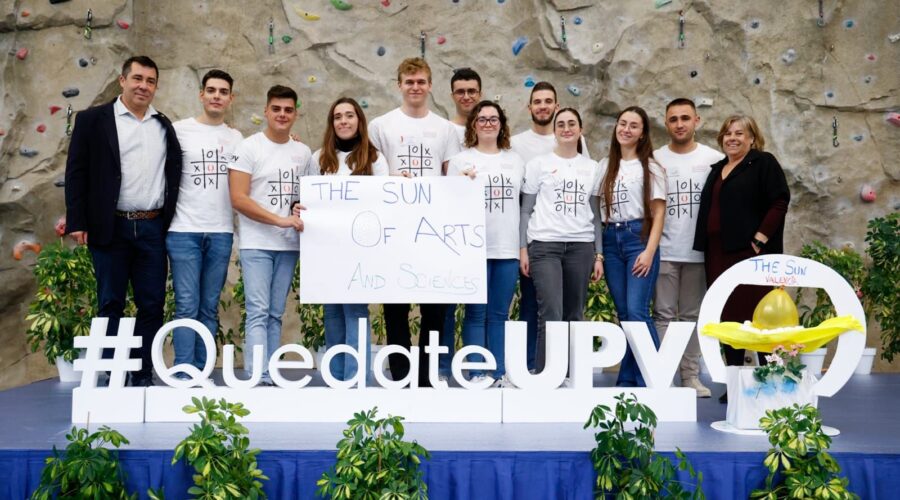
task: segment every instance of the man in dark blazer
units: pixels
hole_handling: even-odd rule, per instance
[[[92,255],[97,283],[99,317],[110,317],[107,335],[115,335],[125,307],[127,287],[131,284],[137,311],[135,334],[144,340],[139,350],[142,366],[140,371],[132,373],[130,384],[134,386],[150,386],[153,376],[150,352],[153,336],[163,323],[167,269],[165,236],[175,210],[181,171],[181,149],[170,120],[150,106],[157,89],[158,67],[148,56],[136,56],[124,61],[119,81],[123,93],[113,101],[77,113],[66,166],[66,183],[67,231],[78,244],[87,244]]]

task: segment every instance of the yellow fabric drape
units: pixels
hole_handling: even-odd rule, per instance
[[[824,321],[815,327],[782,332],[767,333],[763,330],[758,333],[747,331],[742,329],[743,324],[735,322],[711,323],[704,326],[702,334],[713,337],[737,349],[748,349],[761,352],[772,352],[775,347],[781,345],[789,350],[791,344],[802,344],[806,346],[800,351],[805,353],[816,350],[846,331],[850,330],[859,331],[865,333],[862,325],[852,314],[828,319]]]

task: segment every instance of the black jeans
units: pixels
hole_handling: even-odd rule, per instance
[[[107,336],[117,335],[119,319],[123,316],[129,282],[132,286],[133,296],[137,311],[134,335],[142,338],[142,346],[136,350],[142,362],[141,371],[132,374],[141,379],[152,375],[151,347],[154,335],[163,326],[166,282],[168,268],[165,242],[166,230],[162,217],[148,220],[129,220],[116,216],[112,242],[105,245],[89,244],[97,282],[98,316],[109,318]],[[111,349],[105,349],[104,358],[110,357]]]
[[[419,387],[431,387],[428,375],[429,364],[428,357],[424,350],[428,340],[428,332],[433,331],[441,332],[443,328],[447,304],[420,304],[421,322],[419,341],[420,350],[419,363]],[[399,345],[407,349],[411,348],[411,336],[408,319],[411,304],[384,304],[385,325],[387,332],[387,343]],[[401,380],[409,374],[410,367],[408,357],[394,354],[388,357],[392,380]]]

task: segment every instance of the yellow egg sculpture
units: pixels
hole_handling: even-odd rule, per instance
[[[793,300],[783,287],[773,289],[760,300],[753,313],[752,323],[753,327],[763,330],[799,326],[799,317],[798,310]]]

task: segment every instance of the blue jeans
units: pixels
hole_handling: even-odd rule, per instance
[[[131,373],[136,378],[152,377],[151,345],[155,334],[163,324],[167,268],[165,238],[165,224],[162,217],[146,220],[130,220],[116,216],[111,241],[106,245],[87,244],[92,257],[97,284],[98,316],[109,318],[107,336],[117,336],[119,320],[124,314],[128,283],[132,285],[133,297],[137,310],[134,335],[142,338],[141,348],[132,349],[132,356],[136,350],[143,363],[140,371]],[[111,358],[113,349],[104,349],[103,358]]]
[[[650,271],[646,277],[637,277],[633,275],[632,268],[636,259],[646,248],[646,242],[641,240],[642,220],[633,220],[627,222],[606,224],[603,233],[604,275],[616,309],[619,321],[640,321],[647,325],[654,345],[658,349],[660,344],[659,337],[650,313],[650,301],[655,288],[660,266],[660,256],[658,248],[654,256]],[[627,345],[625,355],[621,363],[616,386],[646,386],[630,347]]]
[[[527,324],[527,366],[529,370],[533,370],[535,366],[538,324],[538,310],[536,289],[532,278],[525,276],[520,273],[519,276],[520,291],[519,314],[518,321],[525,321]]]
[[[241,249],[240,256],[244,285],[246,318],[245,327],[244,360],[245,371],[249,376],[253,371],[253,363],[252,356],[253,346],[259,345],[263,346],[263,364],[261,372],[264,380],[270,380],[268,372],[269,357],[280,345],[282,318],[285,309],[286,301],[299,255],[299,251],[283,251],[252,249]]]
[[[324,321],[326,349],[341,344],[357,347],[359,329],[358,324],[359,318],[365,318],[367,322],[367,329],[362,354],[366,356],[368,366],[371,372],[371,326],[368,322],[368,304],[324,304]],[[352,378],[356,375],[358,367],[355,359],[344,354],[340,354],[332,358],[330,369],[333,376],[339,380],[347,380]]]
[[[518,259],[487,259],[487,304],[466,304],[465,309],[465,316],[462,333],[464,345],[474,345],[487,347],[496,359],[497,367],[493,376],[500,379],[505,373],[505,323],[509,318],[509,309],[515,290],[519,263]],[[473,356],[471,360],[480,360],[481,356]],[[474,372],[470,375],[479,375]]]
[[[166,243],[172,275],[175,298],[175,319],[194,319],[202,323],[215,336],[218,326],[218,309],[221,292],[225,283],[232,247],[233,233],[213,233],[169,232],[166,238]],[[200,336],[190,329],[178,328],[173,331],[174,357],[175,365],[185,363],[190,364],[202,370],[206,362],[206,347]]]
[[[455,353],[455,349],[456,339],[455,335],[456,327],[456,317],[455,317],[457,305],[452,304],[447,306],[444,323],[444,327],[441,332],[440,339],[440,345],[448,348],[448,353],[439,355],[439,371],[440,375],[451,377],[451,367],[452,359]]]

